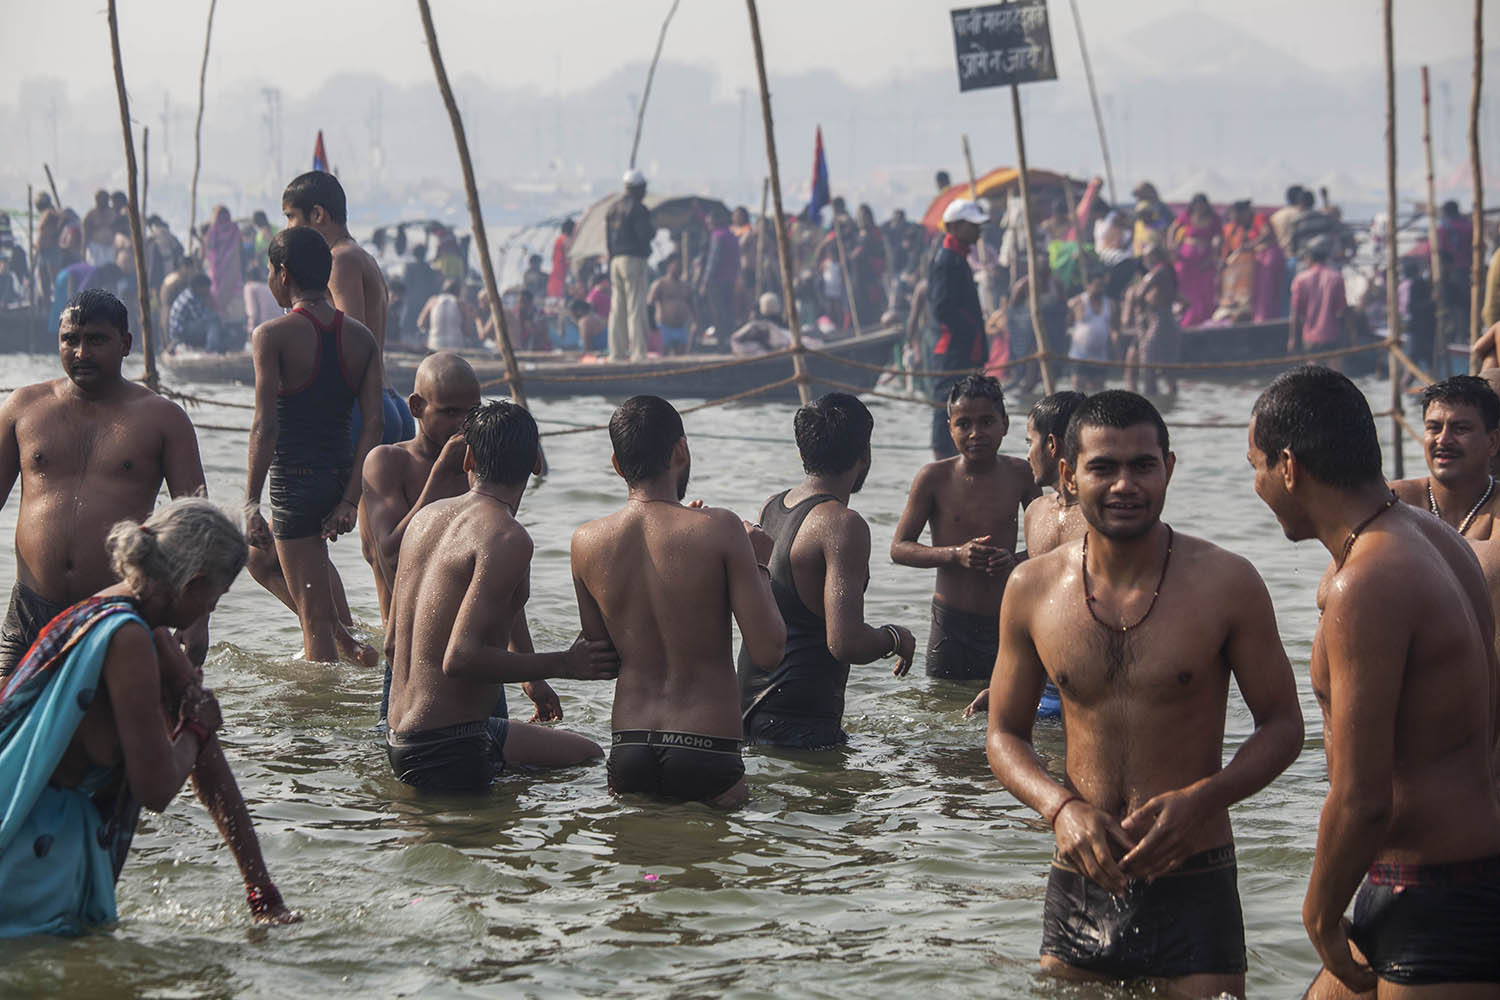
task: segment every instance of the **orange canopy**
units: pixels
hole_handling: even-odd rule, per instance
[[[1014,189],[1018,190],[1020,171],[1012,167],[1003,167],[991,171],[978,178],[975,184],[976,196],[981,197],[999,194]],[[954,199],[969,197],[969,186],[966,182],[951,186],[939,194],[928,207],[922,219],[922,223],[928,230],[937,231],[941,229],[943,212]],[[1028,180],[1033,190],[1044,187],[1058,189],[1065,183],[1071,183],[1080,189],[1085,185],[1066,176],[1049,171],[1032,168],[1028,170]],[[1034,199],[1033,209],[1039,217],[1045,212],[1039,211]]]

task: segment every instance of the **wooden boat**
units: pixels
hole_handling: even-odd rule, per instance
[[[1286,359],[1286,348],[1289,332],[1289,319],[1224,326],[1188,328],[1182,331],[1179,363],[1212,365],[1229,364],[1234,366],[1179,373],[1180,377],[1190,380],[1235,380],[1243,378],[1263,378],[1303,363]],[[1347,375],[1369,374],[1386,359],[1379,350],[1371,350],[1343,357],[1341,367]],[[1366,330],[1357,335],[1356,344],[1381,342]],[[1246,364],[1263,360],[1263,365]]]
[[[786,354],[744,360],[721,354],[700,354],[652,359],[638,363],[583,362],[575,355],[517,352],[525,391],[530,398],[561,398],[581,396],[620,398],[644,392],[672,398],[719,399],[792,377],[793,360]],[[220,355],[194,354],[165,356],[160,360],[169,384],[228,382],[254,384],[253,364],[247,352]],[[891,366],[904,337],[904,329],[897,324],[829,343],[821,351],[868,365]],[[872,389],[879,373],[809,353],[806,364],[816,392],[828,391],[828,381]],[[403,395],[412,391],[416,370],[426,354],[389,350],[385,354],[388,380]],[[504,392],[504,362],[489,351],[463,350],[487,391]],[[790,384],[754,397],[784,401],[797,399],[796,386]]]

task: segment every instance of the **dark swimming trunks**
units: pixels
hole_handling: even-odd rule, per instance
[[[68,608],[68,604],[57,604],[45,599],[18,581],[14,586],[4,619],[0,626],[0,677],[8,676],[16,667],[34,642],[44,626]]]
[[[1438,865],[1374,864],[1355,898],[1351,937],[1380,979],[1403,985],[1476,982],[1500,983],[1500,856],[1473,861]]]
[[[927,676],[952,679],[988,680],[992,674],[998,649],[998,616],[970,613],[948,607],[933,599],[931,625],[926,662]]]
[[[323,521],[343,499],[351,472],[348,468],[339,469],[285,468],[273,465],[270,471],[268,487],[271,507],[271,529],[275,538],[289,540],[321,535]]]
[[[1237,889],[1235,851],[1232,844],[1190,856],[1178,869],[1151,882],[1131,881],[1124,895],[1116,896],[1054,857],[1044,902],[1042,955],[1054,957],[1074,967],[1111,978],[1176,977],[1199,974],[1238,974],[1246,970],[1242,911]]]
[[[841,727],[849,665],[836,660],[828,648],[826,622],[805,605],[798,595],[791,567],[790,550],[807,515],[820,504],[837,498],[829,494],[812,495],[790,508],[783,506],[786,491],[768,500],[760,518],[763,528],[774,542],[769,568],[773,593],[787,629],[783,658],[773,671],[762,670],[752,662],[742,645],[737,666],[746,739],[748,743],[812,749],[836,745],[847,739]]]
[[[617,794],[642,793],[661,798],[684,801],[712,801],[733,787],[745,774],[739,740],[668,731],[624,730],[614,732],[607,766],[609,788]]]
[[[407,401],[398,395],[393,388],[386,386],[383,390],[382,404],[383,408],[384,428],[381,444],[393,444],[415,437],[415,423]],[[362,410],[356,397],[351,412],[349,445],[351,452],[356,448],[362,425]]]
[[[502,717],[482,720],[409,733],[387,732],[387,754],[394,774],[401,781],[427,792],[483,792],[503,772],[505,763],[503,753],[509,722]]]

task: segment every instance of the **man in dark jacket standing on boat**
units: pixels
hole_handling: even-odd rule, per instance
[[[624,175],[625,194],[609,210],[606,217],[606,237],[611,283],[611,306],[608,324],[609,356],[613,362],[629,360],[642,362],[645,358],[648,317],[646,300],[648,288],[647,262],[656,230],[649,211],[643,203],[647,183],[640,171],[632,169]]]
[[[957,454],[949,432],[946,405],[948,394],[962,375],[979,370],[987,356],[983,314],[975,281],[967,259],[970,250],[979,239],[982,225],[988,221],[988,216],[974,201],[956,198],[942,213],[946,234],[931,263],[928,274],[928,301],[939,332],[933,351],[932,369],[953,374],[935,377],[933,399],[939,405],[933,412],[931,443],[936,459],[950,458]]]

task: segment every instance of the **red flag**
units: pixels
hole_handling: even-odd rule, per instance
[[[313,156],[313,170],[317,171],[328,172],[328,160],[325,149],[322,130],[318,129],[317,136]]]

